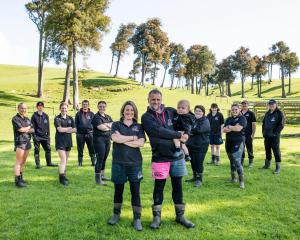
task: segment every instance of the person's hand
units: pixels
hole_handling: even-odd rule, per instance
[[[230,126],[226,126],[228,127],[224,127],[223,131],[226,133],[232,132],[231,131]]]
[[[187,134],[183,134],[180,139],[181,142],[185,143],[188,139],[188,135]]]
[[[251,137],[253,139],[256,137],[252,134]]]
[[[137,136],[133,136],[133,141],[139,140],[138,139],[138,137]]]

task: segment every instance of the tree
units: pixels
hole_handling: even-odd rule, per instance
[[[77,58],[77,54],[80,49],[90,48],[96,50],[100,50],[100,40],[103,32],[107,31],[107,28],[110,21],[109,17],[105,16],[104,13],[108,7],[108,1],[106,0],[49,0],[49,4],[51,5],[47,19],[46,26],[48,30],[55,34],[55,38],[54,38],[58,45],[62,45],[67,49],[72,52],[73,78],[73,109],[79,109],[79,92],[78,79]]]
[[[31,20],[36,26],[38,30],[39,34],[39,41],[38,62],[38,80],[37,97],[39,98],[43,97],[43,72],[44,62],[46,58],[46,57],[47,35],[45,29],[45,25],[47,14],[47,1],[45,0],[33,0],[26,4],[25,3],[25,7],[29,16]]]
[[[246,77],[250,75],[251,73],[251,56],[249,52],[249,49],[242,46],[236,51],[232,58],[233,62],[233,70],[239,72],[240,74],[241,82],[242,90],[241,88],[242,96],[240,97],[244,98],[245,96],[245,92],[244,85]]]
[[[136,74],[139,74],[140,72],[141,65],[141,61],[140,57],[138,57],[134,60],[133,65],[133,67],[129,74],[133,77],[134,80],[136,80]]]
[[[257,82],[257,97],[261,98],[262,97],[261,92],[262,94],[262,76],[264,76],[268,71],[267,66],[268,60],[266,56],[264,56],[261,58],[257,55],[252,58],[255,63],[254,76],[256,78]]]
[[[221,61],[217,66],[217,80],[218,84],[222,87],[224,84],[225,82],[226,88],[226,95],[230,97],[231,97],[231,85],[234,81],[236,77],[234,73],[232,65],[233,65],[233,58],[234,57],[230,56]],[[224,89],[222,92],[221,90],[221,95],[224,94]]]
[[[290,50],[288,46],[282,41],[280,41],[272,45],[271,49],[270,47],[271,52],[274,57],[276,63],[280,66],[281,76],[282,97],[282,98],[286,98],[285,87],[285,78],[286,62],[286,58],[287,60],[289,53],[290,55]]]
[[[199,75],[198,62],[198,54],[201,48],[201,45],[192,45],[186,52],[188,59],[188,60],[185,66],[186,70],[186,75],[185,73],[186,80],[191,89],[191,93],[194,94],[195,92],[195,85],[196,87],[196,93],[198,92],[197,79],[196,80],[198,73]]]
[[[141,57],[142,67],[141,85],[145,86],[144,85],[144,81],[146,72],[147,72],[147,68],[146,64],[149,64],[149,61],[155,61],[162,58],[163,49],[168,43],[168,38],[166,33],[161,30],[161,26],[162,26],[161,22],[158,18],[154,18],[149,20],[145,23],[143,23],[136,27],[135,31],[130,41],[134,48],[134,53]],[[155,79],[153,79],[153,83],[155,83]]]
[[[117,77],[119,68],[120,60],[124,55],[127,51],[130,45],[129,39],[132,37],[136,24],[132,23],[127,23],[129,24],[121,24],[119,28],[118,33],[113,44],[111,45],[112,53],[116,55],[117,59],[116,71],[114,77]]]
[[[170,62],[170,53],[171,49],[169,44],[168,46],[166,46],[163,50],[162,58],[161,63],[164,69],[164,73],[162,82],[160,87],[163,87],[164,85],[167,69],[169,68]]]
[[[112,57],[111,62],[109,74],[113,73],[112,72],[113,65],[114,61],[114,59],[117,55],[116,51],[114,49],[114,43],[112,43],[110,47],[112,53]]]
[[[272,81],[273,66],[275,63],[275,58],[273,53],[270,53],[270,54],[266,56],[265,60],[267,61],[268,73],[268,83],[270,84]]]
[[[289,78],[288,93],[289,94],[291,94],[291,73],[296,72],[299,67],[299,59],[296,53],[295,52],[291,52],[286,56],[285,63],[285,68]]]

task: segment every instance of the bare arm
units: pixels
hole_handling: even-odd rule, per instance
[[[102,131],[110,131],[111,129],[111,125],[109,126],[108,127],[107,123],[104,123],[99,125],[98,124],[97,129],[98,129]]]
[[[252,122],[252,133],[251,137],[254,138],[256,130],[256,122]]]
[[[57,131],[61,133],[73,133],[71,132],[73,128],[71,127],[57,127]]]
[[[32,126],[26,126],[28,127],[23,127],[18,129],[17,131],[21,132],[22,133],[28,133],[30,131],[31,127]]]
[[[137,140],[137,136],[129,136],[121,135],[117,130],[116,132],[111,135],[113,136],[111,136],[113,141],[117,143],[122,143],[131,142]]]
[[[243,128],[244,127],[238,124],[234,125],[236,126],[229,125],[228,128],[232,131],[236,132],[240,132]]]
[[[224,125],[225,124],[221,124],[221,133],[220,133],[222,136]]]
[[[139,139],[132,141],[123,143],[126,145],[130,147],[136,148],[143,147],[145,143],[145,139],[143,138],[139,138]]]

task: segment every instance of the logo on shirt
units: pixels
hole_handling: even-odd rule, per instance
[[[44,123],[47,124],[48,123],[47,119],[44,119]]]
[[[245,114],[244,116],[249,117],[249,114]]]
[[[132,126],[132,131],[139,132],[139,130],[138,126],[134,126],[133,128]]]
[[[272,117],[270,121],[273,122],[275,122],[275,117]]]
[[[68,124],[71,124],[71,120],[68,120]]]
[[[31,124],[30,120],[27,120],[27,124],[30,125],[31,125]]]
[[[173,124],[172,125],[172,120],[170,119],[168,119],[167,124],[168,126],[172,126]]]
[[[91,119],[91,118],[88,114],[87,119]]]
[[[218,117],[213,118],[217,121],[218,119]]]

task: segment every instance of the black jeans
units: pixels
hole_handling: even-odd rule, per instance
[[[202,151],[193,152],[195,151],[190,151],[191,160],[191,164],[192,170],[194,174],[196,176],[200,174],[202,175],[204,170],[204,164],[203,164],[205,157],[207,153],[209,144],[203,144],[203,149],[200,150]]]
[[[171,177],[172,189],[172,197],[174,204],[183,204],[183,200],[182,181],[182,177]],[[163,193],[166,181],[166,179],[156,179],[154,188],[153,197],[154,205],[161,205],[163,201],[164,196]]]
[[[93,138],[94,147],[96,155],[97,161],[96,159],[95,169],[95,173],[100,173],[102,169],[103,171],[105,168],[105,164],[110,150],[111,144],[110,138],[95,136]]]
[[[40,165],[40,160],[39,156],[40,152],[40,146],[41,144],[45,152],[45,157],[47,164],[47,165],[51,163],[51,151],[50,138],[46,139],[33,138],[34,146],[34,154],[36,165]]]
[[[92,161],[93,161],[94,156],[95,154],[93,142],[93,135],[92,133],[84,134],[77,133],[76,136],[77,144],[78,158],[78,162],[82,162],[83,156],[83,152],[85,144],[85,142],[88,148],[89,154],[89,155]]]
[[[280,143],[280,136],[276,136],[276,137],[265,138],[264,140],[265,150],[266,158],[267,160],[271,160],[272,159],[272,155],[271,151],[272,149],[275,159],[276,162],[281,162],[281,158]]]
[[[246,135],[245,138],[245,146],[247,150],[248,158],[249,160],[253,160],[254,159],[253,150],[253,140],[251,136],[252,135]],[[242,161],[243,163],[243,159],[245,158],[245,147],[242,155]]]
[[[140,191],[140,182],[129,182],[130,184],[131,198],[131,202],[132,206],[136,206],[140,207],[141,206]],[[114,203],[122,203],[123,201],[123,196],[124,188],[125,184],[115,184],[114,201]]]

